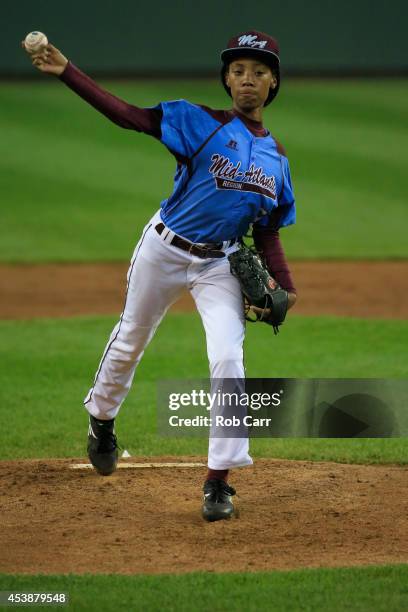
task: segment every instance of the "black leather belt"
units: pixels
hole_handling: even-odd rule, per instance
[[[192,243],[176,235],[175,234],[170,243],[171,245],[188,252],[193,255],[203,259],[208,258],[220,258],[225,257],[225,253],[222,251],[223,243],[213,243],[200,245]],[[154,226],[158,234],[161,235],[165,228],[165,226],[162,222]],[[236,242],[236,238],[227,243],[228,248]]]

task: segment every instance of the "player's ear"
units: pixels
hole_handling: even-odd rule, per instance
[[[228,88],[229,87],[230,87],[229,77],[229,73],[230,67],[229,64],[225,69],[225,82]]]
[[[272,72],[272,76],[270,88],[273,89],[275,89],[277,87],[277,83],[278,83],[277,79],[274,73],[275,72]]]

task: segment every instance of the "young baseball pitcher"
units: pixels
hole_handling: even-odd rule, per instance
[[[147,346],[168,309],[187,288],[191,292],[205,329],[211,381],[244,380],[243,349],[245,322],[243,298],[239,281],[231,272],[228,256],[238,250],[241,239],[252,225],[255,244],[272,276],[285,291],[287,306],[291,308],[297,297],[279,236],[280,228],[295,223],[295,204],[288,161],[284,149],[262,124],[263,111],[277,96],[280,84],[279,48],[276,40],[267,34],[251,30],[233,37],[221,53],[221,81],[232,102],[232,110],[216,110],[183,100],[161,102],[152,108],[141,108],[125,102],[104,90],[74,65],[54,46],[47,41],[35,50],[29,49],[33,65],[43,72],[55,75],[67,86],[109,119],[121,127],[148,134],[160,141],[176,159],[173,193],[161,203],[160,208],[147,223],[137,244],[129,267],[124,309],[107,343],[92,386],[84,401],[89,417],[88,450],[90,460],[99,474],[108,475],[116,469],[118,455],[114,421],[131,386],[135,371]],[[247,437],[216,437],[209,435],[208,471],[204,484],[203,518],[210,521],[228,518],[234,515],[232,498],[236,491],[227,483],[230,469],[252,464]]]

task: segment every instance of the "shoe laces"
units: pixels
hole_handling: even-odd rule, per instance
[[[98,446],[99,452],[110,452],[116,449],[116,448],[120,448],[118,444],[116,435],[113,433],[108,433],[102,436],[98,436]]]
[[[223,498],[226,496],[232,496],[236,494],[236,490],[224,481],[220,479],[211,479],[206,481],[204,485],[204,493],[211,493],[211,497],[210,500],[217,503],[221,503],[226,500]]]
[[[98,443],[98,452],[110,452],[120,447],[117,442],[117,438],[114,432],[113,426],[102,424],[102,426],[96,419],[90,422],[90,426],[93,432],[96,436]]]

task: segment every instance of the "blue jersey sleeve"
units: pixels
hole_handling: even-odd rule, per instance
[[[294,224],[296,221],[296,212],[295,201],[292,184],[288,159],[283,154],[281,157],[282,179],[282,186],[278,198],[278,205],[273,210],[271,214],[263,217],[258,221],[257,220],[256,225],[264,227],[268,226],[274,230],[278,230],[282,227],[288,226]]]
[[[278,200],[278,208],[282,209],[280,220],[279,227],[287,226],[295,223],[296,217],[295,199],[293,189],[288,159],[284,156],[281,157],[282,169],[282,173],[283,185]]]
[[[295,202],[290,171],[288,159],[284,156],[281,156],[282,175],[282,179],[283,183],[281,191],[279,195],[278,202],[279,205],[291,205],[295,203]]]
[[[211,133],[219,124],[216,120],[198,106],[183,100],[176,100],[174,101],[162,102],[158,106],[162,113],[161,128],[161,141],[176,157],[187,158],[192,157],[197,150]]]

